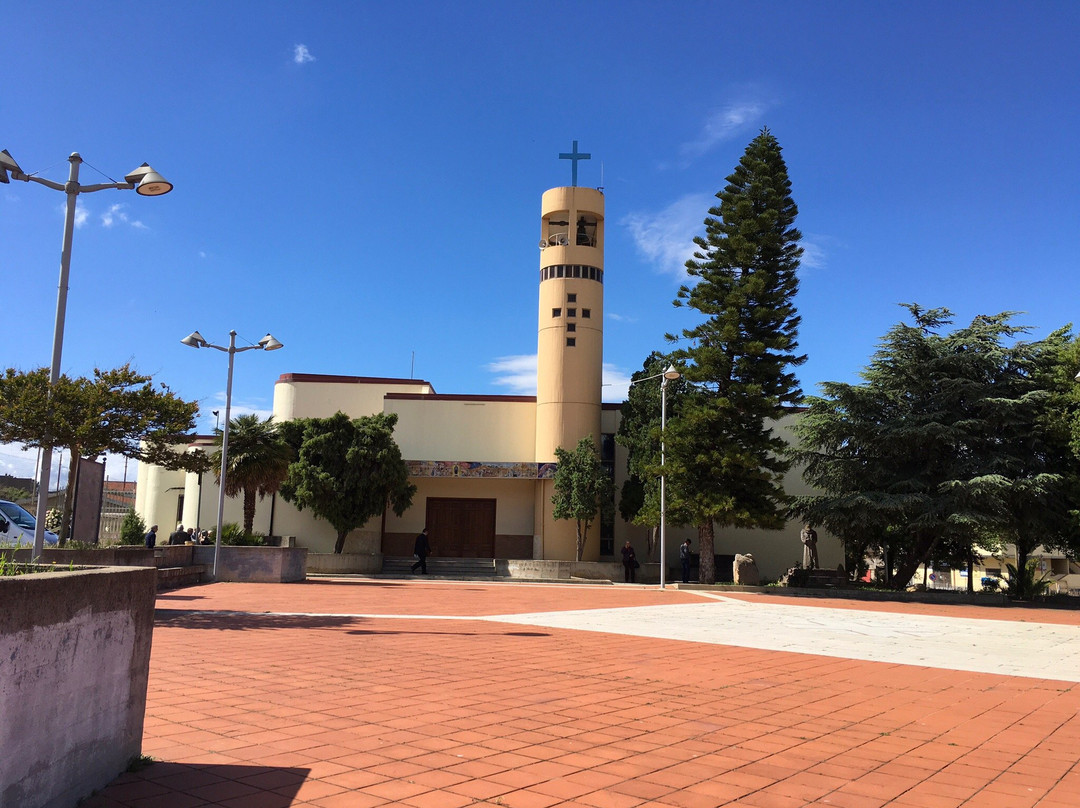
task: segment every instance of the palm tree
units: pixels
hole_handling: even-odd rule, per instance
[[[260,500],[267,495],[276,493],[287,474],[288,468],[293,459],[293,451],[280,435],[272,415],[263,420],[254,414],[245,414],[229,420],[229,447],[225,486],[225,494],[232,497],[243,492],[244,533],[249,535],[252,531],[257,494]],[[222,434],[219,430],[216,440],[218,447],[212,458],[220,486],[221,448]]]

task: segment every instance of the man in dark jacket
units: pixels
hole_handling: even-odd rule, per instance
[[[414,554],[418,560],[411,566],[411,571],[415,573],[417,568],[420,568],[422,574],[427,574],[426,562],[426,558],[430,551],[430,544],[428,538],[428,531],[425,527],[416,538],[414,545]]]
[[[184,529],[183,524],[178,524],[176,530],[169,536],[168,545],[183,545],[188,539],[188,534]]]
[[[146,547],[151,549],[155,547],[156,543],[158,526],[153,524],[150,529],[146,534],[144,538],[144,543]]]

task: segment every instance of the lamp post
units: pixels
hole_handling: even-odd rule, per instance
[[[680,378],[680,372],[671,363],[663,373],[632,381],[631,385],[646,381],[661,378],[661,411],[662,416],[661,429],[661,464],[660,487],[660,588],[664,589],[666,585],[666,480],[664,471],[665,461],[666,402],[666,392],[669,381]]]
[[[197,330],[180,341],[184,344],[194,348],[213,348],[229,355],[224,426],[222,433],[222,443],[214,558],[213,576],[216,581],[223,526],[223,518],[231,406],[231,395],[235,354],[250,350],[260,349],[269,351],[280,349],[284,345],[269,333],[254,345],[236,348],[236,331],[232,329],[228,347],[209,343]]]
[[[125,181],[81,186],[78,180],[82,157],[76,152],[70,155],[69,181],[65,184],[26,174],[6,150],[0,151],[0,182],[9,183],[8,173],[12,179],[37,183],[68,194],[62,243],[61,262],[49,384],[51,390],[59,378],[63,343],[70,262],[77,198],[80,193],[89,193],[107,189],[132,190],[143,196],[161,196],[172,190],[173,186],[145,163],[124,177]],[[44,517],[48,507],[48,494],[52,446],[43,451],[38,481],[37,513],[33,555],[39,557],[44,549]]]

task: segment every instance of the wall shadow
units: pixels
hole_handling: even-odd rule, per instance
[[[123,773],[94,795],[80,803],[81,808],[101,808],[134,805],[216,805],[242,798],[249,804],[267,808],[286,808],[293,804],[302,785],[311,772],[309,768],[227,764],[186,764],[178,762],[155,762],[138,770]]]

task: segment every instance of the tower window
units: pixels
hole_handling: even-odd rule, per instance
[[[577,316],[577,309],[575,308],[568,308],[567,311],[567,316],[569,317],[573,317]]]
[[[552,318],[556,318],[560,317],[562,312],[561,308],[553,308],[552,311]]]
[[[576,293],[568,293],[567,296],[567,302],[570,303],[576,303]]]
[[[582,314],[580,315],[584,318],[590,318],[591,316],[591,310],[589,309],[582,309]]]
[[[576,323],[571,322],[567,324],[567,331],[570,332],[576,332]]]
[[[576,343],[576,337],[568,337],[566,340],[567,347],[575,347]]]

